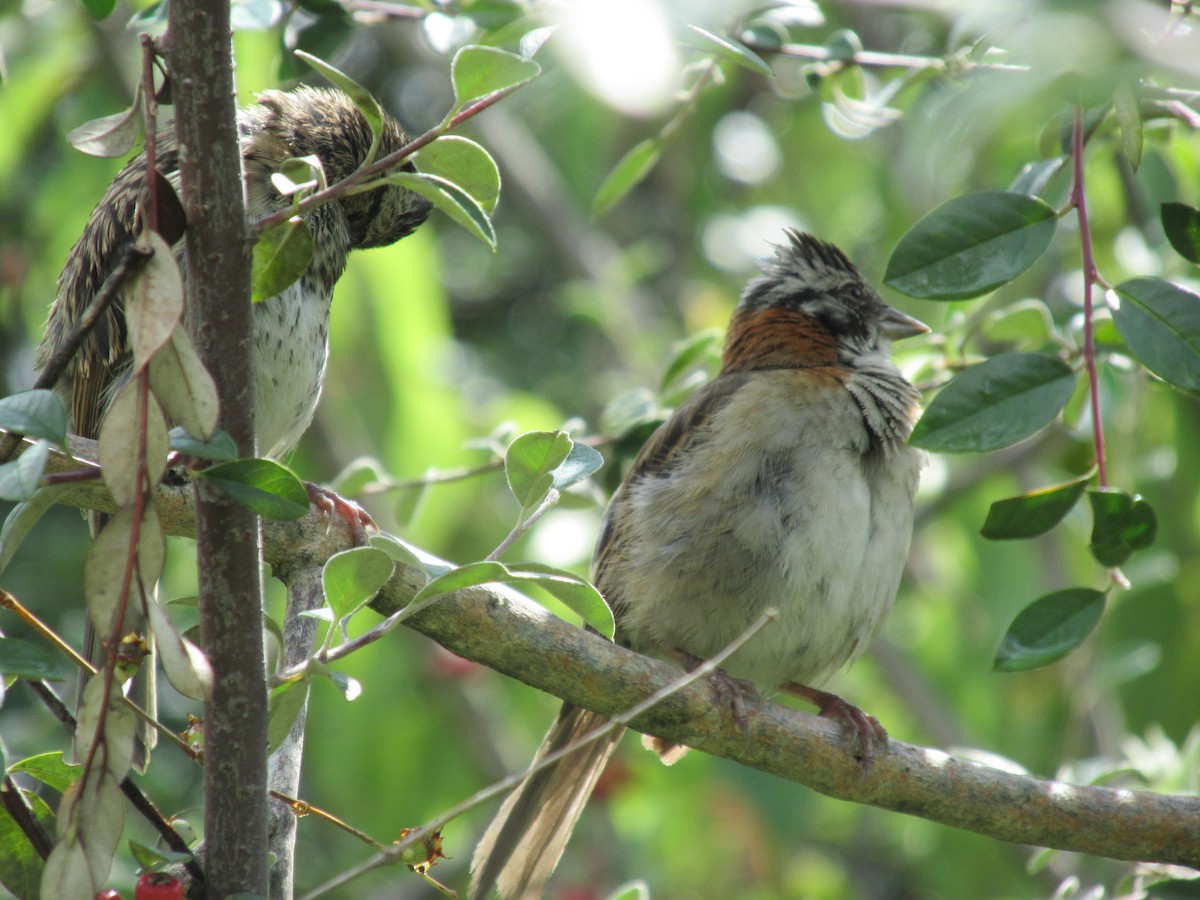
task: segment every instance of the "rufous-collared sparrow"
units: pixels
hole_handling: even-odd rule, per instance
[[[619,641],[641,652],[670,655],[690,663],[715,656],[772,606],[780,615],[725,660],[718,685],[725,694],[743,678],[764,691],[787,690],[814,702],[822,715],[841,721],[866,766],[888,740],[879,722],[835,695],[811,688],[863,652],[880,629],[896,594],[911,538],[914,496],[924,455],[905,444],[919,409],[919,394],[892,363],[889,340],[929,331],[925,325],[886,305],[839,248],[806,234],[789,231],[787,242],[745,290],[729,327],[720,374],[683,404],[649,439],[609,505],[594,560],[593,579],[614,610]],[[620,734],[620,730],[536,773],[509,797],[476,850],[471,897],[487,897],[494,886],[505,899],[539,897]],[[538,754],[565,746],[605,722],[599,714],[566,704]]]

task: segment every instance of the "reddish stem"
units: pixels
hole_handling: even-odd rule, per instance
[[[1093,291],[1100,278],[1095,261],[1091,239],[1084,178],[1084,157],[1083,112],[1081,107],[1076,109],[1073,127],[1071,156],[1073,167],[1073,182],[1071,203],[1078,212],[1084,281],[1084,342],[1082,350],[1089,381],[1090,405],[1099,484],[1101,488],[1107,487],[1105,449],[1100,406],[1100,389],[1096,364],[1094,338],[1094,312]]]

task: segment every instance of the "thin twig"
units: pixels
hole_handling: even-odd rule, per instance
[[[563,758],[623,728],[668,698],[716,671],[724,661],[767,625],[778,619],[778,610],[770,607],[728,645],[710,659],[623,712],[610,717],[604,725],[589,732],[579,739],[535,761],[525,770],[498,781],[408,834],[373,857],[346,871],[304,895],[302,900],[312,900],[339,888],[376,868],[394,864],[409,847],[442,828],[451,821],[480,805],[517,787],[534,774],[556,763]]]
[[[527,83],[527,82],[502,89],[468,104],[448,120],[440,123],[395,151],[368,165],[362,167],[340,181],[306,197],[297,204],[263,217],[249,226],[249,237],[252,242],[266,229],[353,192],[374,177],[388,172],[404,160],[457,126],[487,109]]]
[[[1084,161],[1083,109],[1076,108],[1072,133],[1072,150],[1073,180],[1071,205],[1078,211],[1084,285],[1084,331],[1082,352],[1089,380],[1091,416],[1096,457],[1098,483],[1101,488],[1107,487],[1106,456],[1100,404],[1100,388],[1096,363],[1094,336],[1094,311],[1093,290],[1101,280],[1095,261],[1091,237],[1085,186]]]

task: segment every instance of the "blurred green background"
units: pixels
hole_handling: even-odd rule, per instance
[[[837,73],[801,58],[767,54],[774,78],[730,64],[681,105],[677,89],[701,54],[679,43],[685,22],[735,36],[764,6],[710,2],[573,4],[458,3],[438,8],[329,0],[291,5],[257,1],[235,4],[239,91],[244,99],[301,75],[286,49],[303,45],[366,84],[413,135],[436,123],[450,105],[449,58],[457,46],[492,36],[504,46],[570,12],[599,19],[567,22],[537,54],[545,75],[463,128],[497,157],[503,178],[495,255],[440,214],[399,246],[355,254],[335,296],[331,368],[315,424],[289,463],[305,479],[328,482],[362,456],[399,482],[486,464],[516,432],[567,426],[575,436],[604,435],[605,408],[670,406],[680,394],[657,389],[676,342],[703,329],[722,329],[754,264],[791,224],[836,242],[878,283],[896,240],[937,203],[971,190],[1004,189],[1028,164],[1054,155],[1071,95],[1060,76],[1079,71],[1093,84],[1122,79],[1178,90],[1179,115],[1146,115],[1144,156],[1134,172],[1110,123],[1091,138],[1086,174],[1098,263],[1109,283],[1147,273],[1194,285],[1196,271],[1167,247],[1157,215],[1161,201],[1200,202],[1200,151],[1194,93],[1200,80],[1199,18],[1163,3],[792,3],[769,14],[794,43],[958,60],[941,73],[898,67]],[[911,561],[895,610],[874,650],[831,686],[880,718],[897,740],[988,754],[1040,776],[1086,781],[1129,766],[1120,783],[1174,792],[1198,789],[1200,650],[1200,418],[1196,401],[1149,379],[1113,346],[1101,364],[1111,483],[1149,498],[1160,518],[1157,544],[1132,559],[1096,633],[1076,654],[1045,670],[1000,676],[989,669],[1010,620],[1036,596],[1073,584],[1107,588],[1109,575],[1087,552],[1090,521],[1082,506],[1051,534],[1032,542],[988,543],[978,533],[991,501],[1085,474],[1094,458],[1082,391],[1060,423],[1018,446],[987,456],[934,457],[926,470]],[[1136,896],[1147,872],[1114,862],[1038,851],[831,799],[699,753],[668,770],[628,738],[559,867],[551,897],[598,898],[636,877],[660,898],[1004,898]],[[386,842],[528,761],[558,702],[454,657],[414,633],[396,633],[344,663],[365,691],[350,704],[326,681],[314,686],[303,796]],[[64,257],[120,162],[81,156],[63,138],[73,126],[128,106],[140,59],[127,3],[99,22],[79,2],[2,2],[0,14],[0,395],[29,386],[35,347]],[[886,296],[934,330],[897,348],[901,366],[923,389],[941,385],[955,368],[1003,350],[1077,349],[1081,327],[1080,250],[1072,214],[1047,255],[1016,283],[972,303],[937,303]],[[455,562],[482,558],[509,530],[517,509],[495,468],[474,477],[362,497],[382,527]],[[74,641],[82,620],[79,580],[88,531],[78,513],[59,509],[40,524],[0,584]],[[600,445],[611,465],[507,555],[586,571],[605,495],[637,441]],[[312,818],[301,821],[298,884],[310,888],[369,854],[359,842]],[[0,707],[0,733],[11,760],[66,745],[56,723],[17,686]],[[591,215],[596,189],[627,150],[666,129],[661,160],[644,181],[604,216]],[[143,780],[161,808],[200,823],[198,770],[165,748]],[[438,878],[462,890],[475,838],[495,810],[489,806],[449,825]],[[371,874],[337,896],[363,898],[436,896],[407,870]],[[191,546],[173,541],[164,597],[194,592]],[[164,718],[181,728],[188,704],[165,697]],[[1061,207],[1068,185],[1061,173],[1044,195]],[[5,634],[26,636],[15,616],[2,617]]]

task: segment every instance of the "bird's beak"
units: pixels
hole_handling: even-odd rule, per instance
[[[920,321],[894,308],[887,306],[881,319],[882,332],[891,340],[896,340],[930,332],[930,328]]]

